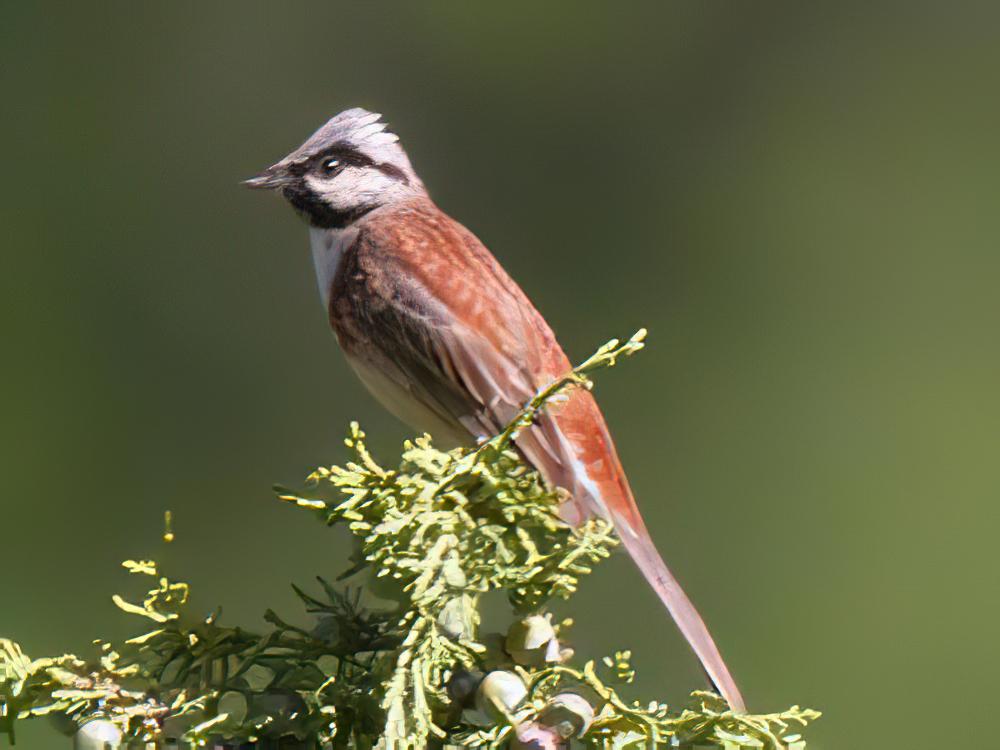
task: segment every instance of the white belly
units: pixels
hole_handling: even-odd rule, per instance
[[[326,229],[310,228],[310,242],[321,299],[325,310],[329,309],[331,289],[334,278],[341,263],[344,252],[356,238],[358,232],[356,228],[336,229]]]
[[[431,409],[425,406],[406,389],[396,382],[387,374],[363,360],[347,355],[347,361],[371,394],[394,416],[408,426],[420,432],[429,432],[435,440],[435,446],[441,449],[448,449],[460,445],[468,445],[475,444],[472,435],[459,424],[444,420]]]

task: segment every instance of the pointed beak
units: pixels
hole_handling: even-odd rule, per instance
[[[272,190],[279,189],[290,183],[290,179],[288,173],[283,164],[280,162],[269,167],[255,177],[246,180],[242,183],[251,189],[268,189]]]

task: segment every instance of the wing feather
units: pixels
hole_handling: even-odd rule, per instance
[[[544,319],[477,238],[428,203],[367,218],[335,279],[330,302],[330,320],[349,358],[392,382],[406,400],[421,404],[424,414],[445,431],[467,439],[486,437],[500,430],[540,388],[569,371],[569,362]],[[574,524],[596,515],[613,522],[630,554],[672,615],[712,679],[736,711],[744,709],[742,698],[701,618],[662,561],[641,518],[600,409],[589,392],[576,389],[562,403],[548,405],[535,424],[520,433],[515,444],[550,484],[568,489],[571,498],[560,507],[565,519]],[[430,422],[412,426],[435,433]]]

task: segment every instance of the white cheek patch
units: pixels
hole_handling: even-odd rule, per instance
[[[305,176],[305,181],[310,190],[335,211],[348,211],[355,208],[383,203],[399,189],[400,183],[377,169],[371,168],[348,166],[330,180],[313,174]]]

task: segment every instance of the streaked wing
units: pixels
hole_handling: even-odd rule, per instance
[[[546,322],[491,255],[471,233],[438,212],[426,213],[412,207],[405,216],[388,216],[365,225],[338,274],[331,297],[330,320],[349,358],[362,373],[371,372],[391,381],[398,395],[377,386],[371,388],[390,409],[409,422],[421,421],[403,413],[407,396],[418,401],[430,418],[412,426],[434,432],[433,425],[446,425],[447,436],[487,437],[501,430],[539,389],[569,370],[570,364]],[[568,520],[577,521],[596,512],[606,516],[600,506],[601,484],[610,480],[619,495],[621,470],[599,411],[588,393],[577,392],[517,440],[518,447],[552,484],[568,488],[576,502],[566,508]],[[589,513],[575,506],[586,503]]]
[[[570,364],[543,318],[477,238],[428,202],[381,211],[361,223],[358,239],[346,255],[333,283],[329,319],[346,353],[357,368],[375,374],[396,391],[391,395],[379,394],[389,408],[407,403],[418,404],[427,418],[414,420],[416,428],[434,430],[433,423],[458,436],[486,437],[502,428],[537,390],[569,370]],[[550,405],[536,423],[517,438],[516,445],[551,484],[568,489],[572,498],[560,507],[564,517],[573,524],[595,514],[614,522],[624,545],[672,615],[712,679],[736,711],[743,711],[744,702],[703,621],[660,557],[641,518],[599,408],[589,392],[576,389],[562,404]],[[404,407],[393,409],[405,419]]]

